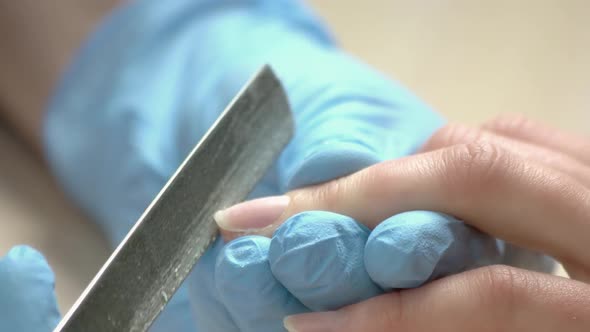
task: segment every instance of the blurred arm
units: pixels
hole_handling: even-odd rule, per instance
[[[41,138],[42,116],[47,101],[58,79],[78,47],[102,17],[114,7],[119,0],[100,1],[96,0],[89,0],[40,1],[25,0],[21,1],[0,1],[0,74],[0,120],[17,132],[22,139],[38,153],[41,153]]]

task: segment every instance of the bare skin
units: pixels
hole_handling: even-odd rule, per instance
[[[97,0],[78,1],[74,0],[54,1],[44,1],[25,0],[21,1],[0,1],[0,74],[0,119],[10,127],[37,153],[42,153],[41,134],[43,114],[47,102],[60,76],[80,45],[97,24],[120,1],[116,0],[101,1]]]

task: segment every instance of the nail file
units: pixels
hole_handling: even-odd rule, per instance
[[[189,155],[119,245],[54,331],[73,332],[146,331],[217,235],[218,229],[212,217],[214,212],[243,200],[259,181],[293,135],[294,123],[285,92],[270,67],[264,66],[245,86]]]

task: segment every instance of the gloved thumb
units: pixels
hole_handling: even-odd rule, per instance
[[[57,324],[60,318],[54,291],[54,275],[42,254],[29,246],[16,246],[0,259],[0,331],[15,331],[44,332],[51,331]]]
[[[305,63],[305,71],[309,77],[304,84],[290,80],[283,67],[278,67],[278,76],[283,77],[296,119],[296,134],[285,150],[278,162],[279,185],[281,190],[291,190],[331,180],[354,172],[384,160],[397,158],[411,154],[443,123],[442,118],[400,85],[383,77],[372,69],[343,55],[330,54],[327,58],[314,64]]]

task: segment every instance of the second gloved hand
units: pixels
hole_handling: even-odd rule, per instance
[[[60,315],[57,305],[54,289],[54,275],[42,254],[27,246],[15,246],[4,257],[0,257],[0,331],[48,332],[53,330],[59,321]]]

